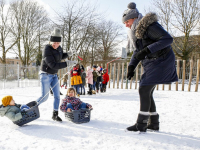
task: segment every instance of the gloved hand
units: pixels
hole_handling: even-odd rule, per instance
[[[141,50],[137,53],[135,53],[137,54],[133,57],[139,60],[141,60],[145,59],[146,55],[150,53],[151,53],[149,49],[146,47],[145,48]]]
[[[71,50],[67,52],[69,58],[70,57],[73,55],[73,51]]]
[[[75,65],[79,62],[75,61],[66,60],[67,65],[68,67],[71,66]]]
[[[131,80],[131,79],[134,75],[135,66],[131,65],[129,66],[128,67],[127,79],[130,80]]]

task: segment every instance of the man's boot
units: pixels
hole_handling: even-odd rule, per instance
[[[142,132],[146,132],[147,128],[147,124],[149,117],[149,115],[146,115],[138,114],[137,122],[135,123],[136,124],[127,128],[128,131],[136,131],[134,132],[138,131]]]
[[[147,124],[147,129],[155,130],[158,131],[159,129],[159,115],[158,114],[156,115],[152,115],[149,117],[148,126]]]
[[[62,122],[62,120],[58,115],[58,111],[54,110],[53,113],[52,119],[56,121]]]

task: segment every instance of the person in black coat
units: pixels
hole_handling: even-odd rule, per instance
[[[58,70],[74,64],[74,63],[78,63],[75,61],[68,61],[61,62],[61,60],[65,59],[73,54],[70,50],[68,53],[63,53],[63,50],[60,45],[61,39],[61,33],[60,29],[56,28],[55,28],[52,33],[50,39],[50,44],[47,44],[44,49],[42,56],[42,60],[40,73],[41,91],[41,98],[40,96],[37,100],[38,105],[39,105],[47,100],[49,96],[49,92],[50,88],[52,89],[54,97],[53,108],[53,114],[52,119],[58,121],[62,121],[62,120],[58,115],[58,111],[60,100],[60,88],[58,80],[58,76],[57,74]]]
[[[157,84],[169,84],[178,80],[175,64],[175,56],[172,49],[171,45],[173,41],[173,39],[170,35],[158,22],[157,15],[154,13],[148,13],[143,17],[141,13],[140,14],[136,7],[136,4],[132,2],[128,4],[128,9],[124,11],[122,18],[123,23],[129,28],[128,35],[128,42],[130,45],[126,47],[135,47],[135,50],[130,61],[128,68],[127,78],[130,80],[134,75],[134,71],[140,61],[141,61],[144,69],[144,72],[141,78],[140,83],[139,91],[140,99],[140,110],[136,124],[127,128],[128,131],[139,131],[146,132],[147,128],[154,130],[159,130],[159,116],[156,111],[156,107],[155,102],[153,96],[154,89]]]

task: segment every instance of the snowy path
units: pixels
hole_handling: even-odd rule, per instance
[[[132,150],[159,150],[189,150],[200,149],[200,92],[164,91],[155,91],[154,95],[155,101],[156,99],[157,110],[160,115],[160,132],[148,132],[145,134],[138,134],[130,132],[124,132],[125,128],[135,123],[139,109],[139,96],[137,90],[113,89],[108,89],[107,93],[104,93],[90,96],[86,95],[81,97],[82,101],[87,102],[93,105],[94,110],[92,111],[91,120],[89,123],[81,124],[74,124],[64,119],[64,114],[60,111],[60,115],[64,122],[60,123],[56,122],[51,119],[53,102],[53,98],[52,96],[44,103],[40,107],[40,113],[41,117],[37,120],[30,123],[22,127],[19,127],[13,124],[6,117],[0,117],[0,150],[31,150],[35,149],[52,150],[62,150],[66,149],[75,150],[119,150],[123,149]],[[17,103],[26,103],[37,99],[40,95],[40,87],[29,87],[27,88],[20,88],[0,90],[0,98],[6,95],[12,95]],[[66,94],[66,90],[62,89],[62,92]],[[61,96],[62,99],[65,96]]]

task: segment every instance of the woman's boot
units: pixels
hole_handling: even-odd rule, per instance
[[[147,124],[149,117],[149,115],[146,115],[138,114],[138,116],[136,124],[127,128],[128,131],[136,131],[134,132],[138,131],[142,132],[146,132],[147,128]]]
[[[158,114],[156,115],[151,115],[149,119],[147,128],[149,129],[158,131],[159,129],[159,115]]]
[[[52,119],[56,121],[62,122],[62,120],[58,115],[58,111],[54,110],[53,113]]]

